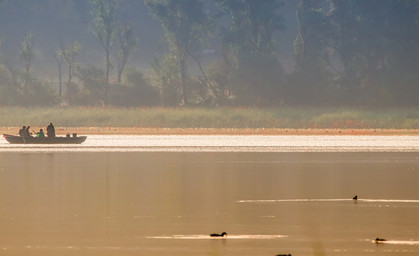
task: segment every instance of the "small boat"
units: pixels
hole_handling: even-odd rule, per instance
[[[87,136],[60,137],[46,137],[42,138],[36,137],[23,137],[14,135],[4,134],[3,135],[3,136],[9,143],[14,144],[80,144],[84,142],[86,140]]]

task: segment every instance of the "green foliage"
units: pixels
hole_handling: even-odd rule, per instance
[[[40,52],[38,59],[33,33],[26,33],[22,43],[13,47],[7,34],[0,38],[0,106],[23,105],[27,106],[62,105],[102,106],[109,105],[128,107],[161,105],[166,106],[192,105],[197,106],[319,106],[360,106],[372,108],[395,106],[417,107],[419,100],[419,0],[296,0],[292,1],[274,0],[213,0],[145,0],[145,4],[164,29],[169,52],[162,50],[162,56],[151,64],[156,76],[147,76],[135,69],[123,72],[130,56],[139,45],[134,33],[132,16],[136,11],[126,11],[131,7],[140,8],[143,4],[136,1],[109,0],[69,1],[34,1],[2,1],[0,11],[4,20],[11,19],[10,10],[15,10],[20,16],[37,17],[32,26],[39,33],[43,18],[49,22],[46,30],[56,38],[60,38],[59,33],[82,27],[91,13],[91,29],[104,51],[106,65],[102,70],[94,66],[79,66],[76,61],[82,60],[80,44],[74,39],[67,45],[61,40],[59,48],[54,54],[59,70],[59,89],[52,88],[56,79],[46,71],[36,77],[32,70],[45,71],[44,66],[52,52]],[[284,72],[281,61],[282,53],[276,51],[283,48],[274,40],[285,25],[280,14],[285,3],[285,9],[298,1],[296,16],[298,24],[297,35],[294,42],[295,58],[295,70]],[[325,114],[316,118],[316,125],[326,124],[335,117]],[[117,84],[112,76],[112,57],[118,57]],[[64,66],[68,67],[68,79],[62,91],[62,70]],[[19,70],[11,65],[19,60],[24,70]],[[352,122],[340,121],[336,125],[350,126]],[[352,118],[357,123],[357,118],[346,113],[344,119]],[[95,52],[88,49],[86,57],[94,56]],[[206,48],[211,49],[211,54],[204,56]],[[210,38],[214,31],[219,32],[216,38]],[[216,25],[210,17],[219,18]],[[44,40],[44,36],[39,36],[37,41]],[[48,47],[50,42],[39,44]],[[243,119],[238,114],[234,119]],[[407,118],[411,124],[416,121]]]
[[[280,94],[283,77],[283,73],[281,65],[276,56],[273,38],[275,32],[282,28],[282,17],[277,13],[283,4],[283,1],[279,0],[253,1],[254,0],[215,0],[219,7],[231,19],[229,28],[224,31],[224,42],[225,52],[224,59],[230,69],[232,89],[236,97],[236,102],[241,105],[245,104],[260,105],[271,105],[276,102],[280,102]]]
[[[0,65],[0,106],[50,106],[57,103],[57,97],[55,96],[55,92],[50,85],[42,82],[38,79],[30,74],[27,74],[11,69],[4,65]]]
[[[129,57],[132,52],[136,50],[138,43],[138,39],[134,37],[134,32],[132,24],[129,24],[129,23],[122,26],[118,29],[118,37],[119,41],[118,54],[117,53],[118,59],[118,73],[117,80],[120,84],[122,78],[122,74]]]
[[[240,54],[240,52],[245,52],[251,55],[257,56],[264,55],[271,55],[275,50],[273,39],[273,34],[278,30],[283,29],[283,23],[282,16],[277,13],[283,4],[283,0],[266,0],[262,1],[244,0],[215,0],[215,1],[223,12],[229,15],[231,19],[230,27],[224,36],[226,42]]]
[[[418,97],[404,97],[417,91],[416,81],[419,77],[410,75],[416,73],[419,68],[419,49],[418,45],[419,37],[417,32],[419,28],[418,18],[419,2],[406,0],[394,1],[381,1],[377,0],[365,1],[358,0],[353,1],[329,0],[331,8],[328,15],[329,21],[333,28],[330,38],[331,45],[338,55],[343,65],[343,71],[339,79],[339,84],[343,90],[344,96],[351,104],[356,98],[360,104],[385,104],[390,99],[384,95],[391,94],[393,98],[392,102],[405,105],[416,104]],[[388,76],[400,79],[395,84],[389,83]],[[406,82],[404,78],[413,77]],[[397,88],[396,91],[389,90],[389,88]]]
[[[105,52],[105,73],[106,81],[109,82],[110,72],[112,67],[111,58],[111,51],[114,45],[116,39],[117,33],[117,26],[115,18],[115,4],[113,0],[90,0],[93,6],[92,15],[93,16],[92,25],[94,35],[99,39],[101,45]]]
[[[298,34],[294,42],[294,47],[296,63],[295,72],[289,77],[289,85],[287,89],[288,100],[288,104],[311,105],[321,104],[326,101],[330,102],[331,95],[336,95],[330,87],[332,75],[327,69],[327,65],[329,61],[328,56],[327,42],[329,33],[331,28],[326,15],[322,9],[322,1],[316,0],[302,0],[297,7]]]
[[[179,75],[179,71],[175,55],[167,55],[162,58],[155,57],[151,65],[152,65],[154,71],[157,75],[157,79],[153,82],[155,88],[160,88],[161,94],[162,102],[164,106],[178,106],[181,96],[181,88]]]
[[[79,79],[83,87],[82,93],[77,101],[82,104],[91,105],[101,106],[105,105],[107,100],[108,92],[110,86],[107,81],[105,76],[105,72],[101,69],[94,66],[89,66],[84,68],[80,68],[78,74]]]
[[[14,105],[13,104],[14,102],[17,98],[18,92],[14,86],[13,79],[10,73],[8,68],[4,65],[0,63],[0,106]]]
[[[301,0],[297,8],[298,34],[295,43],[296,68],[294,73],[290,76],[287,91],[287,99],[296,104],[313,105],[352,105],[375,106],[402,105],[408,106],[417,105],[419,98],[417,91],[417,87],[419,63],[419,36],[417,32],[419,28],[418,18],[419,8],[419,2],[407,0],[384,1],[376,0],[367,1],[357,0],[350,1],[338,0],[328,0],[329,9],[323,9],[326,5],[324,0]]]
[[[215,99],[215,104],[220,106],[224,106],[228,104],[228,101],[231,95],[231,82],[232,78],[231,69],[227,66],[225,62],[216,62],[211,64],[208,69],[208,77],[211,82],[210,84],[210,88]]]
[[[20,51],[19,56],[24,66],[25,70],[25,74],[29,74],[30,69],[32,61],[35,57],[34,44],[34,38],[33,34],[29,32],[25,36],[23,42],[22,42]]]
[[[143,73],[138,70],[134,68],[129,68],[126,72],[124,83],[117,85],[113,86],[112,90],[110,93],[109,105],[110,104],[114,106],[125,107],[151,106],[155,106],[160,103],[158,91],[150,85],[150,83],[144,77]]]
[[[106,105],[121,107],[154,106],[159,104],[159,95],[157,90],[151,86],[149,82],[140,71],[134,68],[128,69],[123,83],[112,84],[107,82],[103,70],[94,66],[88,66],[79,69],[77,76],[81,83],[80,85],[72,83],[67,83],[68,90],[66,99],[68,104],[73,105],[78,105],[102,107]]]
[[[182,90],[183,102],[184,106],[188,105],[188,88],[187,84],[188,70],[188,56],[194,56],[194,52],[201,50],[204,41],[209,28],[209,20],[207,14],[204,9],[205,1],[203,0],[145,0],[145,4],[148,6],[152,13],[161,23],[166,33],[166,39],[169,45],[171,55],[175,56],[175,57],[180,75],[180,83]]]
[[[63,56],[68,68],[68,83],[72,83],[72,78],[76,69],[77,65],[76,64],[76,57],[78,56],[82,49],[81,44],[76,41],[74,41],[66,45],[65,47],[62,41],[61,44],[61,53]]]

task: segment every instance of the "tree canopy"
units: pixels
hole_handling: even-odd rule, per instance
[[[263,0],[88,0],[27,1],[17,0],[0,2],[0,106],[17,105],[91,105],[142,106],[146,105],[181,106],[279,106],[283,105],[306,106],[361,106],[372,107],[395,106],[419,106],[419,0]],[[65,66],[69,72],[63,72]]]

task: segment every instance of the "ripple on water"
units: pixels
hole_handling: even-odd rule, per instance
[[[224,237],[211,237],[207,234],[198,234],[194,235],[179,235],[157,236],[153,236],[147,237],[145,238],[152,239],[171,239],[188,240],[192,240],[213,239],[239,239],[258,240],[267,240],[283,238],[288,237],[285,235],[262,235],[258,234],[252,235],[228,235]]]

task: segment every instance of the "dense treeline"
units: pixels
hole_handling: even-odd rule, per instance
[[[11,11],[31,17],[27,12],[36,12],[42,20],[47,12],[53,18],[58,29],[44,28],[55,34],[57,40],[48,44],[49,53],[36,50],[43,38],[37,38],[36,20],[26,22],[33,23],[21,40],[14,59],[2,48],[2,43],[12,39],[10,31],[0,31],[0,106],[46,106],[66,105],[81,106],[216,106],[365,106],[372,107],[395,106],[418,106],[419,98],[419,0],[293,0],[295,16],[298,25],[293,47],[295,62],[293,70],[286,70],[282,61],[277,38],[287,27],[287,20],[281,15],[285,2],[281,0],[146,0],[142,2],[130,0],[101,0],[79,1],[52,0],[28,2],[19,1],[0,1],[0,11]],[[140,22],[134,22],[136,16],[151,15],[160,27],[166,47],[154,53],[155,57],[147,69],[137,66],[135,51],[147,46],[140,34],[136,34],[135,26],[150,26]],[[53,78],[44,76],[34,71],[34,65],[56,70]],[[83,45],[74,30],[81,30],[95,39]],[[101,58],[90,58],[91,51],[99,54]],[[53,57],[53,61],[45,62],[47,53]]]

